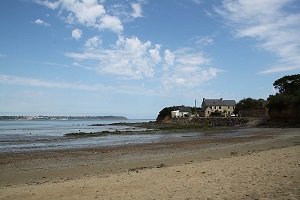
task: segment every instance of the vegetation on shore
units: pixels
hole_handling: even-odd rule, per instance
[[[274,81],[273,86],[278,92],[274,95],[270,95],[267,100],[259,99],[258,100],[250,98],[244,99],[239,102],[236,106],[235,113],[241,113],[241,111],[251,111],[253,115],[257,114],[263,116],[263,113],[265,113],[265,117],[269,120],[260,125],[266,126],[277,127],[300,127],[300,74],[293,75],[285,76]]]
[[[276,124],[281,127],[289,126],[294,127],[300,126],[300,74],[294,74],[296,75],[285,76],[276,80],[273,84],[274,88],[278,91],[275,95],[270,95],[267,100],[261,99],[245,98],[241,100],[236,104],[234,112],[236,114],[240,117],[251,117],[264,118],[269,120],[263,124],[265,125],[276,126]],[[159,113],[156,121],[160,123],[168,122],[172,121],[171,116],[171,111],[178,109],[178,106],[164,107]],[[217,118],[221,116],[219,116],[213,116]],[[195,114],[197,109],[194,109]]]
[[[134,131],[130,130],[122,131],[117,130],[113,132],[107,131],[87,133],[83,132],[64,134],[68,137],[91,137],[104,136],[114,134],[124,135],[133,134],[150,134],[157,133],[164,134],[180,132],[194,132],[198,131],[211,133],[221,131],[227,131],[241,127],[254,126],[258,125],[276,127],[296,127],[300,126],[300,74],[295,74],[297,75],[285,76],[275,81],[273,87],[279,91],[274,95],[270,95],[268,100],[247,98],[243,99],[236,104],[236,108],[234,112],[240,116],[246,113],[249,117],[258,117],[267,119],[269,120],[257,120],[243,117],[225,118],[216,117],[206,118],[202,118],[196,117],[191,120],[183,119],[170,120],[171,118],[171,111],[178,108],[178,106],[166,107],[160,111],[155,122],[143,123],[122,123],[110,124],[113,125],[122,125],[146,129],[142,131]],[[101,124],[96,124],[93,126],[104,126]],[[166,121],[170,123],[156,123],[159,122],[163,122]],[[192,112],[196,113],[196,108]]]
[[[275,89],[279,90],[277,91],[279,92],[274,95],[270,95],[268,99],[268,103],[267,106],[269,110],[270,120],[275,122],[300,123],[300,74],[295,74],[297,75],[285,76],[275,81],[273,85]]]
[[[245,117],[243,116],[250,117],[265,117],[267,113],[266,106],[268,102],[266,100],[262,99],[254,99],[249,97],[241,100],[237,103],[235,107],[234,114],[238,116]]]

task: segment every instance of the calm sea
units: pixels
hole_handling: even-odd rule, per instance
[[[32,151],[51,150],[61,149],[82,148],[95,147],[114,146],[130,144],[149,143],[164,141],[168,141],[205,138],[213,138],[236,137],[248,135],[249,136],[255,133],[255,129],[250,129],[248,130],[227,132],[215,134],[198,132],[192,133],[186,133],[183,131],[182,133],[166,134],[161,134],[157,133],[151,134],[138,134],[122,135],[114,134],[115,130],[122,131],[142,131],[146,129],[129,126],[110,125],[114,123],[124,122],[128,123],[141,122],[147,122],[151,120],[100,121],[98,120],[53,120],[45,121],[18,120],[14,121],[0,121],[0,153]],[[79,132],[100,132],[103,131],[109,131],[113,133],[105,136],[93,137],[86,137],[76,138],[64,137],[64,134]],[[93,124],[102,124],[105,126],[89,126]]]
[[[108,131],[123,130],[131,128],[126,126],[121,126],[109,125],[111,124],[123,122],[129,123],[142,122],[147,122],[151,120],[113,120],[115,121],[105,120],[102,121],[98,120],[13,120],[11,121],[0,121],[0,135],[16,135],[29,136],[27,135],[34,136],[62,136],[67,133],[84,132],[95,132]],[[106,126],[89,126],[93,124],[101,124]]]
[[[0,121],[0,152],[13,152],[24,151],[41,150],[54,149],[75,148],[99,146],[106,146],[119,145],[133,143],[144,143],[151,142],[160,137],[153,135],[111,135],[98,137],[80,138],[65,138],[63,134],[81,132],[95,132],[108,131],[113,132],[116,130],[123,131],[134,130],[136,131],[144,129],[134,128],[130,126],[110,125],[110,124],[122,122],[130,123],[139,122],[147,122],[151,120],[135,120],[109,121],[105,120],[101,121],[97,120],[44,120],[40,121],[30,120],[17,120],[13,121]],[[93,124],[102,124],[106,126],[89,126]]]

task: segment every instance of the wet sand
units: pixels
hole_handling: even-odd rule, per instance
[[[244,137],[201,139],[188,138],[182,141],[162,141],[158,143],[120,146],[116,147],[94,148],[20,153],[0,154],[0,199],[133,199],[300,199],[300,129],[274,129],[261,128],[253,129],[255,134]]]

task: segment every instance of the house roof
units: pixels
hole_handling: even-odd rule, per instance
[[[191,107],[188,107],[182,106],[178,108],[179,112],[191,112],[192,111]]]
[[[213,106],[235,106],[236,104],[235,100],[223,100],[222,98],[220,99],[203,99],[202,106],[202,107]]]

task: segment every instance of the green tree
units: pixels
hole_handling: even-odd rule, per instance
[[[278,93],[289,95],[300,95],[300,74],[294,74],[296,75],[285,76],[281,78],[280,78],[273,83],[274,88],[278,90],[280,92]]]
[[[288,121],[300,121],[300,74],[294,74],[296,75],[285,76],[277,80],[273,83],[274,88],[278,90],[278,93],[274,95],[270,95],[268,99],[268,105],[270,118],[272,119]]]
[[[264,109],[266,105],[266,101],[263,99],[254,99],[249,97],[241,100],[236,104],[234,113],[237,114],[241,111],[245,111],[258,110]]]

